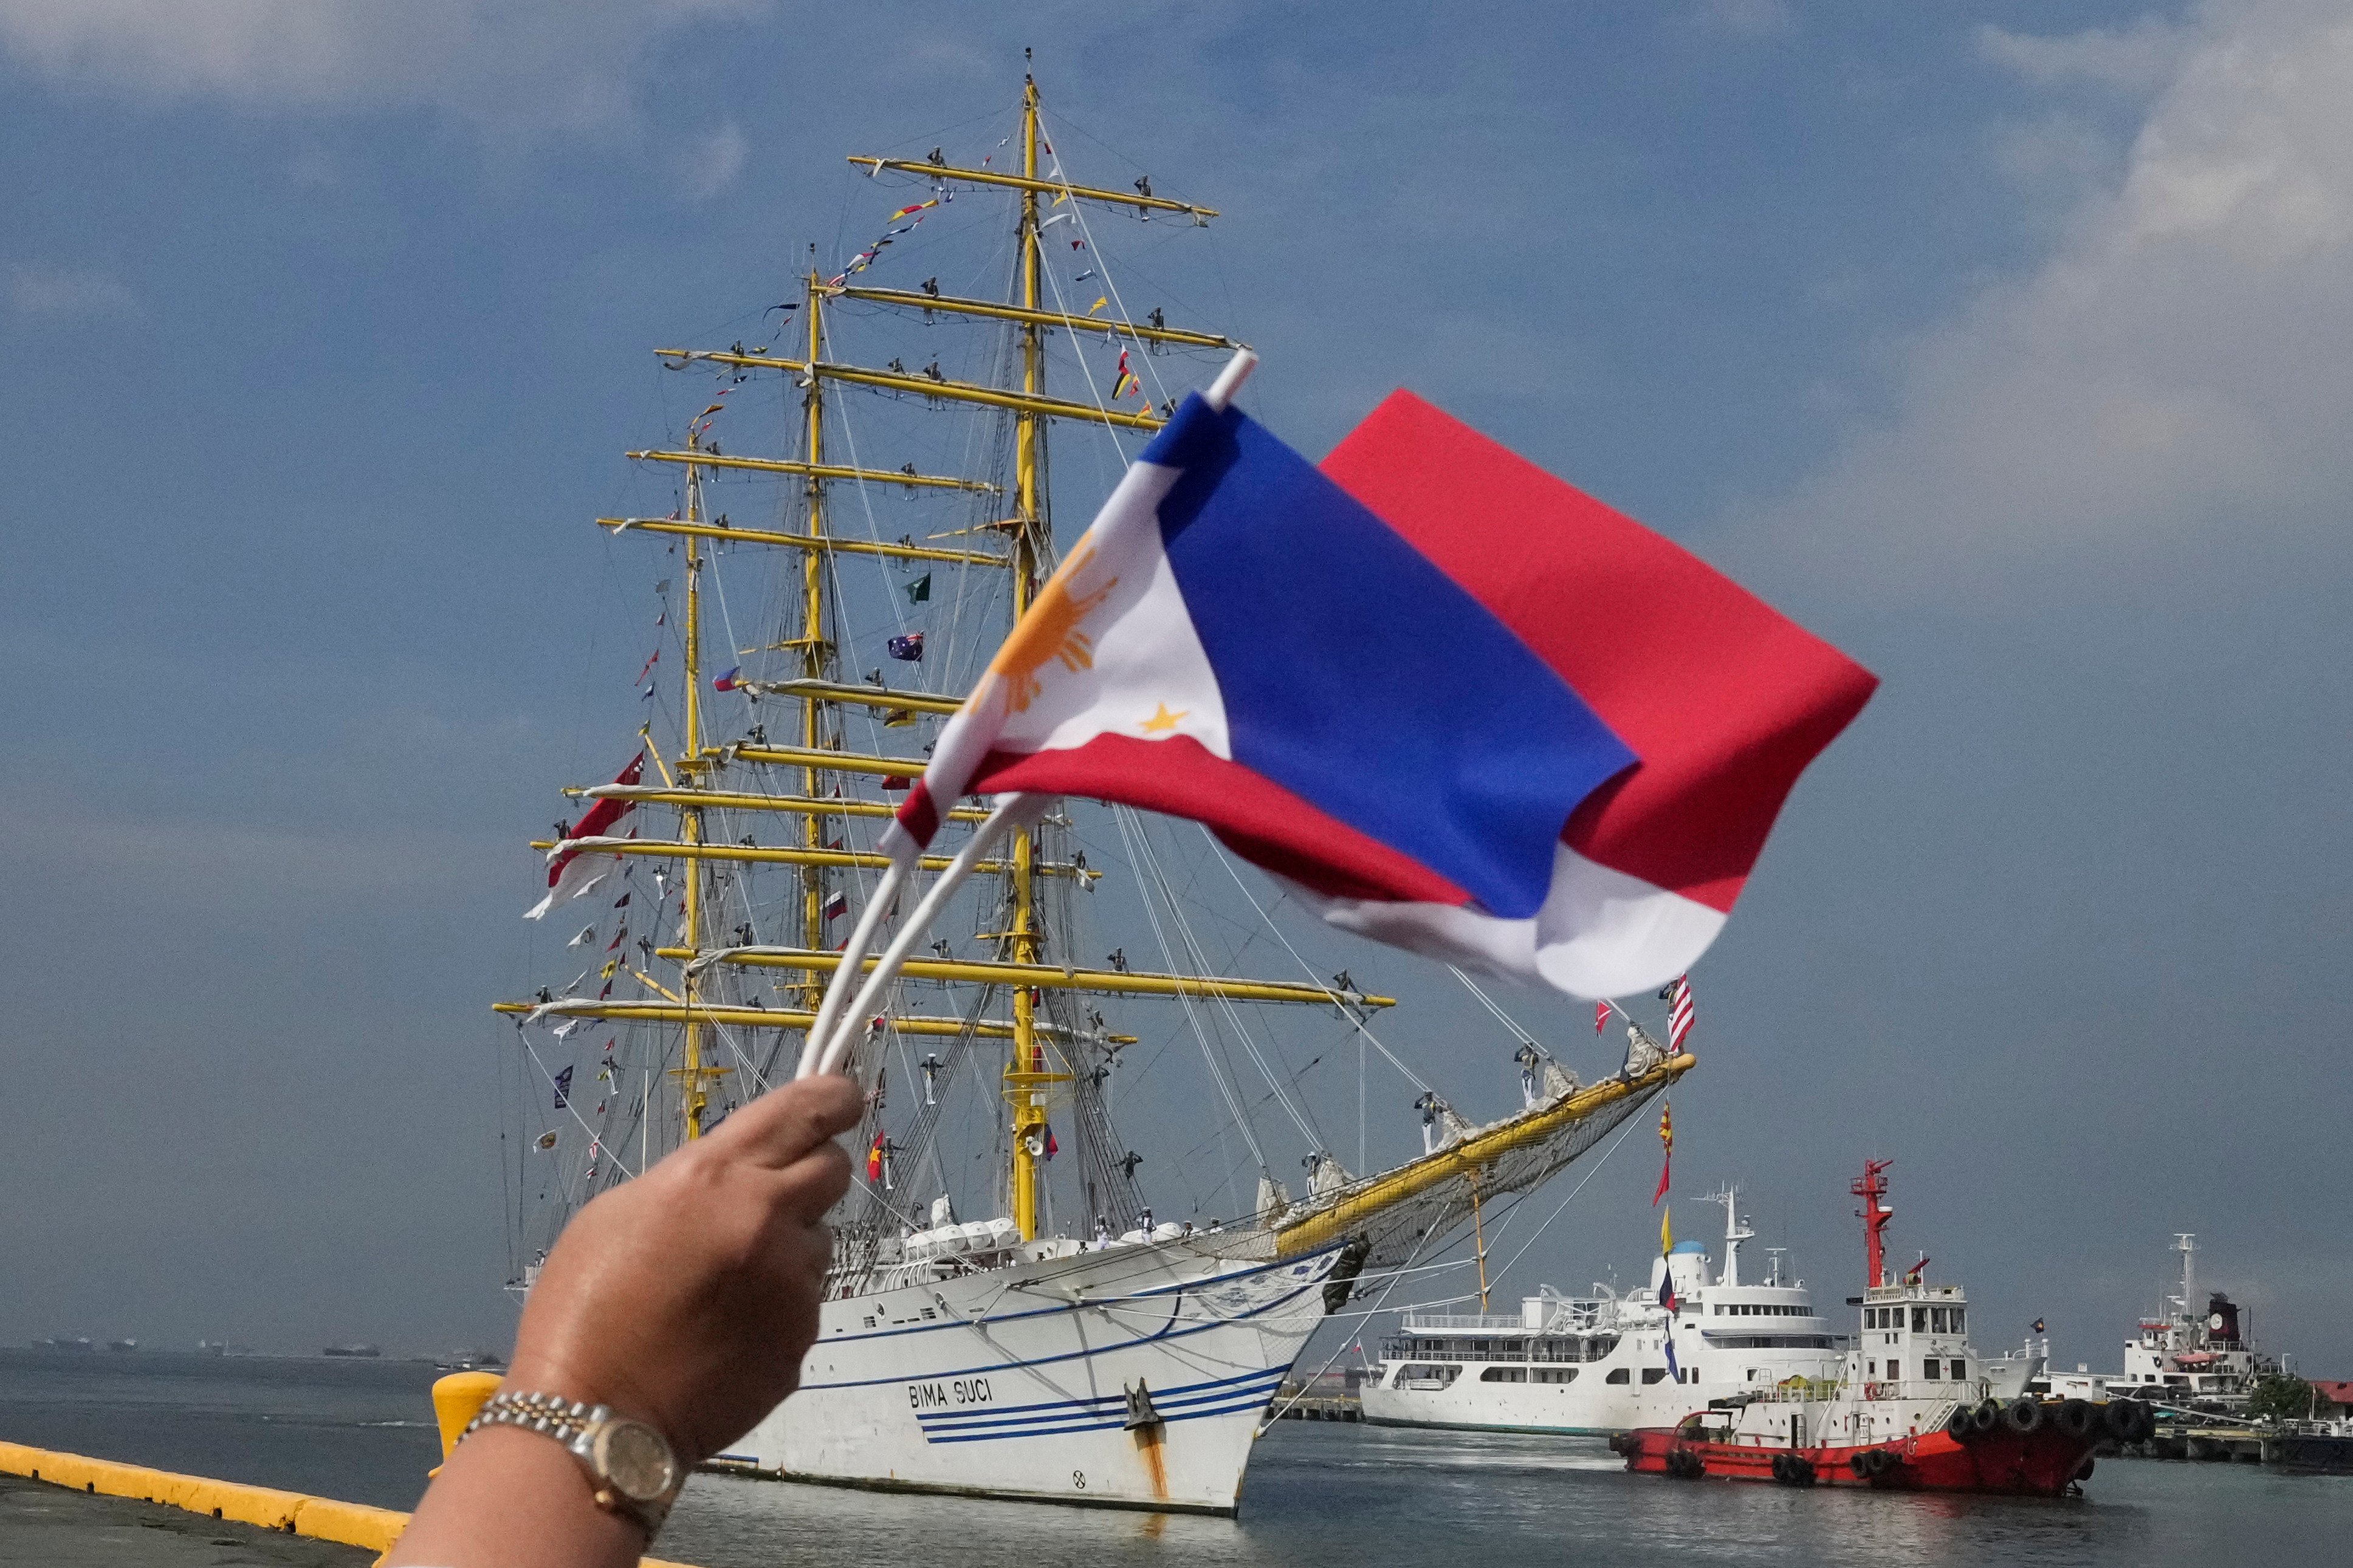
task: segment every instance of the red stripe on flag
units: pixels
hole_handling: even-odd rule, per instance
[[[1591,795],[1568,821],[1565,840],[1585,857],[1718,910],[1729,911],[1788,791],[1806,764],[1861,710],[1877,679],[1685,551],[1403,390],[1390,396],[1325,458],[1322,469],[1495,614],[1583,697],[1642,762]]]

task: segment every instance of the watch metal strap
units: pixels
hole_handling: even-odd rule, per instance
[[[678,1488],[663,1498],[644,1500],[626,1494],[600,1471],[596,1450],[596,1429],[616,1418],[608,1406],[589,1405],[542,1391],[501,1391],[487,1401],[460,1434],[460,1441],[479,1429],[492,1426],[511,1426],[552,1437],[582,1461],[590,1472],[596,1503],[606,1510],[623,1514],[645,1530],[649,1543],[663,1524]]]

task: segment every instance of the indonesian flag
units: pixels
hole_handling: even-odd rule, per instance
[[[882,1181],[886,1149],[886,1136],[879,1129],[869,1151],[866,1165],[868,1183],[878,1184]]]
[[[551,855],[547,875],[548,893],[523,916],[528,920],[539,920],[553,909],[590,890],[622,865],[619,855],[586,853],[560,845]],[[609,829],[637,804],[628,799],[599,798],[576,824],[565,843],[607,836]],[[612,780],[616,785],[635,785],[639,782],[644,759],[641,752]]]
[[[1190,396],[1139,457],[975,686],[882,841],[896,859],[912,858],[961,796],[1013,793],[1092,797],[1202,821],[1240,856],[1284,879],[1332,925],[1453,963],[1597,999],[1655,988],[1689,968],[1719,932],[1798,774],[1864,705],[1875,678],[1686,552],[1402,391],[1346,437],[1318,468],[1242,414]]]

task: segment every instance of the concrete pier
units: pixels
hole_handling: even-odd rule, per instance
[[[63,1485],[0,1474],[0,1568],[229,1568],[255,1564],[290,1568],[368,1568],[378,1552],[184,1510],[176,1506],[70,1489]]]

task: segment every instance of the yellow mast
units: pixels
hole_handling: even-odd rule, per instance
[[[1013,996],[1014,1041],[1005,1074],[1005,1092],[1012,1106],[1010,1187],[1012,1215],[1025,1241],[1039,1235],[1039,1154],[1031,1152],[1030,1140],[1047,1137],[1046,1091],[1050,1084],[1068,1080],[1070,1075],[1050,1072],[1036,1026],[1036,989],[1017,985]],[[1021,307],[1029,316],[1021,325],[1022,395],[1036,400],[1043,393],[1043,327],[1040,322],[1042,263],[1039,207],[1039,96],[1033,78],[1025,76],[1022,126],[1023,168],[1019,219]],[[1017,625],[1037,590],[1042,514],[1040,493],[1044,421],[1035,407],[1016,411],[1017,514],[1012,531],[1014,616]],[[1018,964],[1035,964],[1039,959],[1033,875],[1035,837],[1026,826],[1015,831],[1011,855],[1013,885],[1012,961]]]
[[[679,760],[679,774],[694,787],[702,766],[699,703],[700,661],[700,539],[690,534],[685,540],[686,607],[682,629],[683,656],[682,749]],[[681,1067],[675,1071],[681,1081],[684,1137],[691,1142],[701,1137],[707,1097],[702,1052],[702,1023],[691,1011],[699,978],[690,965],[681,975],[682,1000],[689,1011],[684,1026]],[[699,952],[701,941],[702,864],[691,856],[683,865],[683,945]],[[686,845],[700,845],[702,836],[702,814],[699,805],[684,805],[680,807],[681,838]],[[685,519],[691,523],[701,521],[701,474],[699,465],[687,467]],[[700,431],[690,430],[690,448],[700,448]],[[656,931],[661,917],[659,900],[656,910]]]
[[[826,679],[830,646],[825,636],[823,585],[825,556],[820,547],[803,551],[803,623],[800,638],[803,679],[817,683]],[[824,870],[812,863],[803,874],[803,945],[813,950],[825,950]],[[805,395],[807,461],[814,468],[823,462],[822,383],[811,375]],[[807,279],[806,317],[807,352],[811,363],[822,358],[822,296],[820,280],[813,268]],[[828,749],[824,728],[825,703],[818,696],[804,694],[802,744],[811,752]],[[824,479],[814,471],[807,477],[806,533],[820,541],[825,535]],[[804,847],[810,851],[822,851],[828,818],[812,812],[804,822]],[[821,771],[813,765],[804,770],[804,795],[810,799],[822,797]],[[803,998],[814,1000],[820,977],[814,972],[803,972]]]

